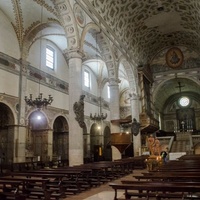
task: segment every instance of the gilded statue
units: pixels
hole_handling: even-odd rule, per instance
[[[160,142],[157,137],[155,137],[151,134],[148,138],[147,140],[148,144],[149,152],[150,150],[150,155],[155,155],[160,156],[161,148]]]

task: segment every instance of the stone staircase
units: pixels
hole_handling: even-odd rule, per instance
[[[183,132],[185,133],[179,132],[177,132],[176,135],[176,141],[173,142],[172,147],[170,152],[189,152],[190,150],[190,140],[191,134],[188,132]]]

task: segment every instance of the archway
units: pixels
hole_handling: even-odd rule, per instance
[[[37,110],[30,114],[29,119],[29,124],[27,138],[26,144],[26,148],[29,153],[26,157],[30,157],[30,159],[34,159],[44,161],[49,161],[50,159],[49,155],[48,154],[49,143],[48,140],[48,131],[49,129],[47,119],[45,115],[39,110]]]
[[[101,132],[101,127],[98,125],[100,124],[94,123],[91,128],[90,133],[90,143],[91,155],[91,159],[95,162],[102,160],[103,160],[103,148],[102,150],[103,144],[103,140]]]
[[[69,134],[68,136],[69,131],[69,127],[67,121],[63,116],[60,116],[56,118],[53,125],[53,160],[68,160],[69,148]]]
[[[8,106],[3,103],[0,103],[0,114],[1,112],[0,119],[0,155],[1,163],[4,164],[10,163],[13,161],[14,147],[14,127],[12,126],[14,123],[14,118],[13,114],[11,110]]]

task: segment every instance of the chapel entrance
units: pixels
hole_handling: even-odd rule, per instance
[[[63,116],[60,116],[56,118],[53,125],[53,160],[66,160],[68,159],[69,149],[69,127],[67,121]]]

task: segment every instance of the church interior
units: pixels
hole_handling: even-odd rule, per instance
[[[185,156],[195,157],[200,155],[200,38],[199,32],[200,28],[200,2],[195,0],[53,0],[0,0],[0,147],[0,168],[1,174],[10,172],[26,170],[35,166],[43,168],[49,168],[63,166],[73,167],[85,164],[109,162],[120,160],[134,159],[129,162],[143,168],[146,158],[153,156],[157,162],[162,152],[166,153],[168,161],[173,161]]]

